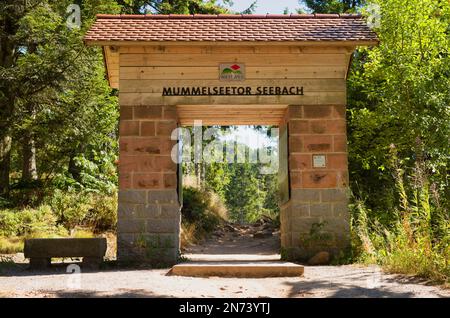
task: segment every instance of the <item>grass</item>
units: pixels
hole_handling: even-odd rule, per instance
[[[395,178],[398,194],[400,200],[397,208],[390,212],[392,219],[390,224],[383,224],[371,215],[376,215],[367,208],[362,200],[356,199],[353,208],[353,228],[356,238],[356,244],[359,254],[358,261],[364,263],[375,263],[381,265],[387,272],[417,276],[448,286],[450,279],[450,266],[449,262],[450,250],[450,225],[448,212],[439,202],[438,198],[432,197],[429,183],[423,168],[418,163],[412,178],[406,178],[404,172],[399,166],[395,166]],[[413,182],[405,183],[405,178]]]
[[[195,244],[207,237],[216,227],[218,225],[227,219],[227,210],[224,203],[219,195],[211,191],[195,187],[189,186],[183,188],[183,196],[184,202],[182,210],[181,239],[181,247],[185,248],[190,245]]]
[[[23,251],[24,243],[24,239],[21,237],[0,237],[0,254],[13,254],[18,253]]]

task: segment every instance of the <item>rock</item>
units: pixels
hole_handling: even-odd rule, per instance
[[[224,229],[230,232],[235,232],[236,230],[234,227],[228,224],[227,223],[224,227]]]
[[[267,238],[272,236],[272,232],[270,231],[259,231],[253,234],[254,239],[255,238],[259,238],[259,239],[263,238]]]
[[[258,220],[251,225],[254,227],[258,227],[263,224],[262,220]]]
[[[264,229],[272,229],[275,227],[270,223],[264,223],[262,227]]]
[[[322,251],[316,254],[308,260],[308,264],[311,265],[325,265],[329,264],[330,260],[330,255],[328,252]]]

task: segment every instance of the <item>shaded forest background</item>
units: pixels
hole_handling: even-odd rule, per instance
[[[115,229],[116,209],[118,143],[118,92],[109,88],[105,75],[101,50],[84,46],[82,38],[98,13],[142,13],[146,10],[158,13],[232,13],[232,1],[170,0],[26,0],[5,0],[0,3],[0,249],[13,251],[20,247],[21,238],[28,236],[70,235],[75,227],[90,227],[96,232]],[[379,47],[358,49],[354,54],[348,82],[349,97],[347,115],[348,125],[353,247],[340,261],[358,261],[379,263],[392,271],[412,273],[448,282],[450,233],[449,220],[450,191],[449,187],[450,85],[450,3],[446,0],[399,0],[381,1],[335,0],[329,1],[305,0],[308,11],[317,13],[340,12],[357,12],[368,16],[381,40]],[[250,220],[256,215],[264,213],[276,215],[277,207],[270,204],[276,195],[274,178],[261,179],[251,164],[231,167],[205,166],[202,188],[213,191],[228,205],[229,210],[247,205]],[[66,22],[70,14],[66,8],[73,3],[81,6],[81,28],[68,28]],[[255,185],[262,191],[244,202],[234,202],[233,183],[256,194]],[[256,6],[256,2],[243,13],[252,13]]]

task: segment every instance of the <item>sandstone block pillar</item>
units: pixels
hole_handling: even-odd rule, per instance
[[[349,214],[347,206],[348,200],[348,174],[345,106],[328,105],[289,106],[286,118],[289,135],[289,160],[290,200],[281,207],[281,221],[282,253],[284,258],[291,259],[306,260],[319,251],[328,251],[333,255],[337,255],[349,246]],[[325,159],[325,165],[322,160],[314,162],[314,158]]]
[[[176,142],[171,140],[171,131],[177,127],[175,107],[171,106],[121,106],[120,113],[120,133],[119,180],[118,233],[118,261],[135,261],[159,265],[168,265],[176,263],[179,253],[179,236],[181,217],[177,188],[177,166],[171,158],[171,151]]]

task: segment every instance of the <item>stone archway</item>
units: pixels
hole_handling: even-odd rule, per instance
[[[339,15],[244,16],[240,15],[196,16],[128,16],[100,15],[84,39],[89,44],[103,46],[110,85],[120,90],[120,128],[118,254],[119,260],[148,261],[176,263],[179,249],[180,205],[177,193],[177,168],[170,155],[176,141],[170,140],[171,132],[179,125],[199,118],[211,124],[238,123],[254,124],[262,122],[278,123],[285,139],[285,158],[289,163],[284,201],[281,205],[281,239],[283,257],[290,259],[306,258],[319,249],[337,253],[349,244],[349,217],[347,209],[347,195],[348,179],[345,114],[346,96],[346,77],[353,50],[359,45],[375,45],[378,39],[359,16]]]

